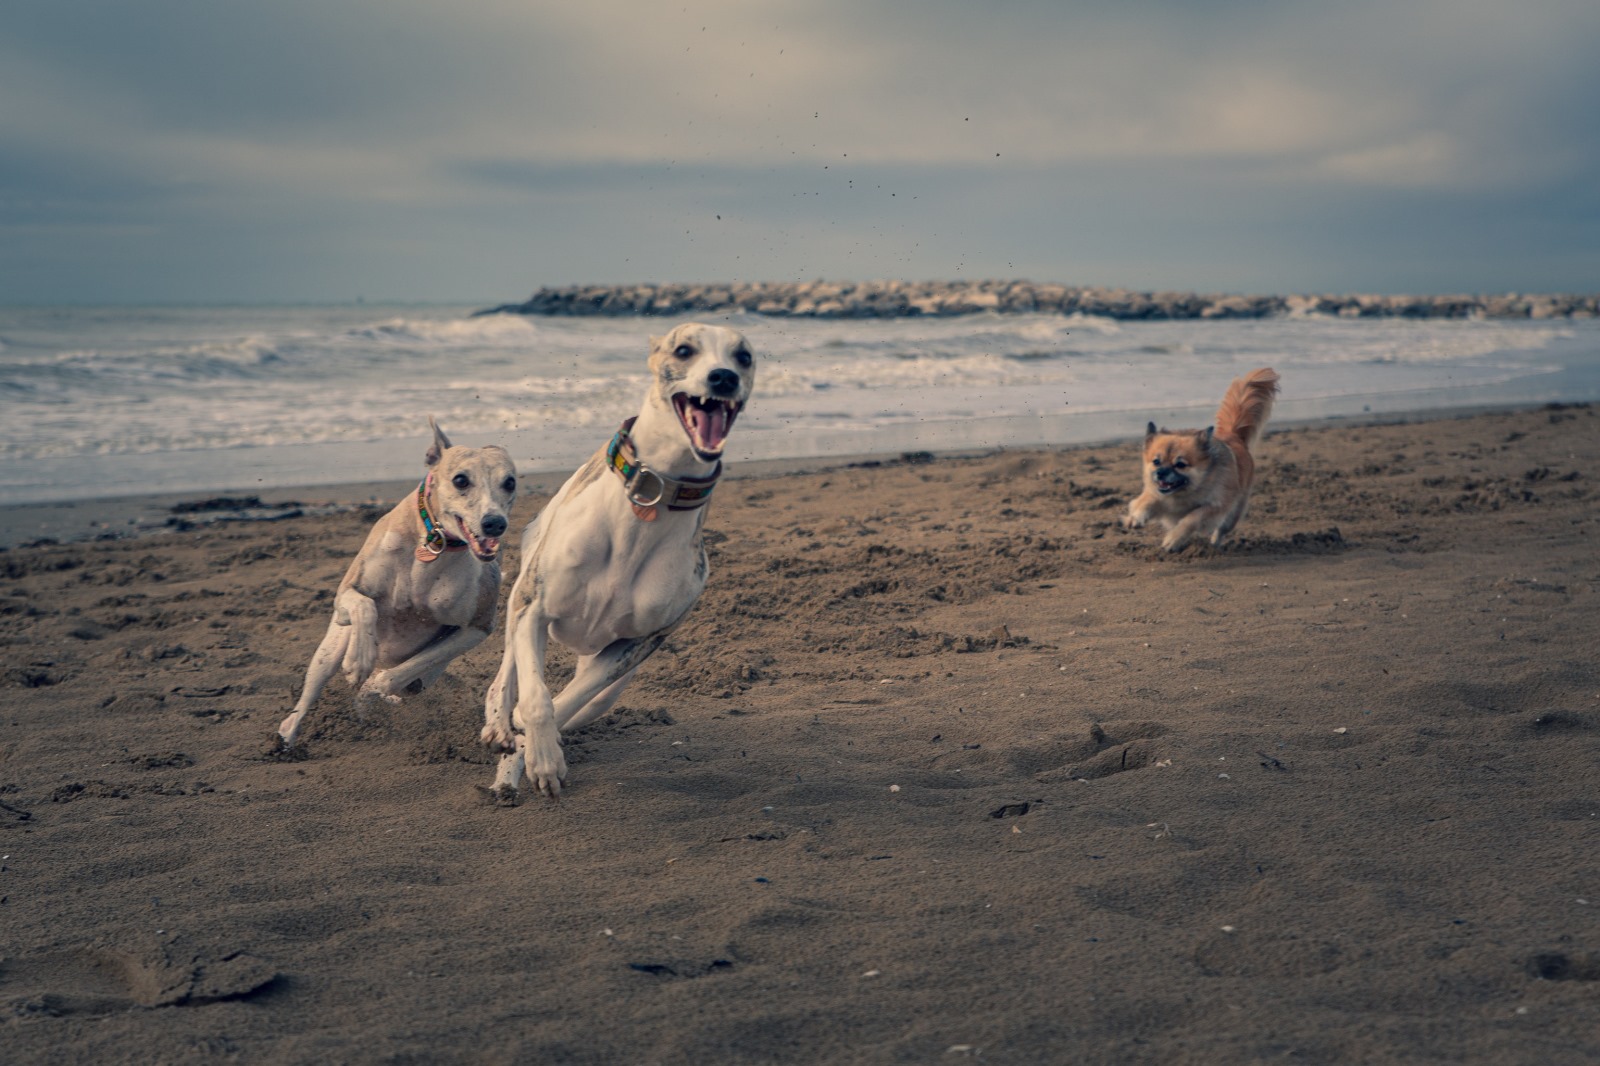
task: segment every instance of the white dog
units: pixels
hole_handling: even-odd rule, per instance
[[[639,415],[625,423],[611,441],[578,470],[523,533],[520,573],[510,596],[504,659],[486,698],[484,742],[504,752],[494,786],[500,795],[514,794],[525,766],[540,793],[558,797],[567,772],[558,732],[588,724],[611,708],[636,670],[687,614],[704,589],[708,568],[701,532],[708,501],[721,471],[720,457],[733,423],[749,398],[754,378],[754,358],[744,336],[727,328],[687,322],[652,340],[649,359],[652,381]],[[579,654],[575,676],[555,699],[543,680],[547,640],[552,637]]]
[[[278,750],[292,750],[303,720],[326,683],[340,667],[360,696],[398,700],[403,691],[417,691],[436,680],[451,661],[481,642],[493,631],[501,573],[497,554],[516,489],[515,466],[508,452],[497,446],[478,448],[453,447],[430,417],[434,439],[424,458],[429,470],[420,486],[375,524],[339,586],[330,625],[309,666],[300,700],[278,728]]]

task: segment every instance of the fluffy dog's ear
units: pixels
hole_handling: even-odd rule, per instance
[[[1152,421],[1147,423],[1147,427],[1145,436],[1147,440],[1157,434],[1157,425]]]
[[[444,451],[452,446],[449,440],[435,422],[434,418],[430,415],[429,423],[433,433],[433,441],[425,455],[425,462],[427,466],[431,467],[437,464],[442,457]]]
[[[1208,426],[1199,436],[1200,442],[1204,445],[1209,445],[1213,437],[1214,426]]]

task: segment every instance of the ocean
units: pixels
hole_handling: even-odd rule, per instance
[[[226,492],[410,478],[419,470],[432,414],[457,444],[506,444],[524,472],[563,471],[605,442],[617,424],[636,410],[646,385],[647,337],[675,319],[473,316],[466,306],[346,306],[150,308],[0,308],[1,503],[24,503],[172,492]],[[1078,443],[1138,437],[1148,419],[1170,425],[1205,426],[1229,379],[1257,366],[1272,365],[1284,378],[1275,423],[1600,398],[1600,320],[1293,319],[1119,322],[1083,316],[982,314],[948,318],[816,320],[703,315],[746,332],[758,356],[757,392],[729,442],[729,462]]]

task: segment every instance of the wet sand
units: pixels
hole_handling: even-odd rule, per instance
[[[435,687],[398,705],[356,705],[336,680],[306,722],[309,760],[262,760],[325,625],[333,588],[380,506],[120,539],[0,551],[0,957],[0,1059],[21,1063],[577,1062],[1591,1062],[1600,1056],[1600,515],[1600,413],[1582,405],[1377,426],[1336,425],[1267,434],[1253,508],[1231,547],[1162,555],[1153,531],[1122,532],[1114,521],[1138,486],[1135,445],[858,465],[729,481],[710,513],[712,580],[705,598],[605,721],[569,738],[570,786],[560,802],[486,803],[493,762],[476,744],[481,698],[499,658],[498,637],[461,659]]]

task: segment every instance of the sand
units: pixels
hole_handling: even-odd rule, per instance
[[[9,1063],[555,1063],[1596,1062],[1600,1046],[1600,413],[1585,405],[1381,426],[1337,425],[1268,434],[1253,511],[1230,548],[1161,555],[1151,531],[1124,533],[1113,521],[1138,486],[1135,445],[881,463],[729,481],[713,506],[711,589],[607,720],[569,739],[570,785],[560,802],[487,803],[492,761],[476,744],[481,697],[500,655],[492,637],[429,691],[397,705],[356,706],[339,680],[306,722],[310,759],[289,764],[260,758],[299,685],[341,572],[378,509],[0,552],[0,603],[0,1058]]]

